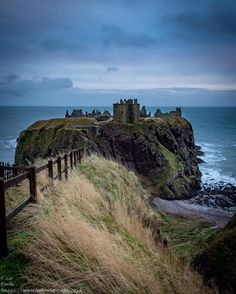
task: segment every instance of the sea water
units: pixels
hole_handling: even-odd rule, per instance
[[[214,184],[220,182],[236,184],[236,108],[201,107],[182,107],[183,116],[190,121],[193,126],[196,144],[201,146],[205,154],[202,158],[205,162],[200,167],[202,174],[202,183]],[[44,119],[64,117],[66,110],[72,111],[73,107],[0,107],[0,161],[9,162],[13,163],[17,139],[21,131],[25,129],[35,121]],[[81,108],[85,111],[90,111],[94,108],[98,109],[102,111],[106,109],[112,112],[112,108],[103,106],[95,107],[75,107]],[[160,108],[163,112],[175,109],[170,107],[164,107]],[[147,107],[147,110],[154,113],[157,107]]]

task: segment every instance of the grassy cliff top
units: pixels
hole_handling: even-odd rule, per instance
[[[44,120],[38,121],[31,125],[28,129],[31,130],[39,129],[44,128],[55,128],[61,126],[62,128],[66,128],[71,126],[72,125],[81,125],[85,126],[92,125],[97,121],[93,118],[79,117],[77,118],[55,118],[47,120]]]
[[[45,120],[41,120],[34,123],[27,129],[30,130],[35,130],[45,128],[45,129],[52,128],[58,128],[56,127],[66,128],[70,127],[72,125],[77,125],[88,126],[93,125],[97,123],[96,119],[92,118],[83,117],[79,117],[77,118],[56,118]],[[187,120],[183,118],[175,117],[160,118],[156,118],[152,117],[152,118],[141,119],[137,126],[143,126],[148,125],[151,123],[157,124],[161,126],[166,126],[179,125],[183,126],[188,124]],[[117,123],[114,124],[135,126],[136,125]],[[115,122],[111,122],[109,123],[113,123]]]

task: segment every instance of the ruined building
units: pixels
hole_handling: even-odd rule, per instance
[[[85,111],[84,113],[82,109],[73,109],[71,115],[67,109],[65,116],[67,118],[73,117],[71,118],[80,117],[84,117],[100,119],[102,117],[108,119],[112,116],[108,110],[106,110],[102,113],[101,111],[94,109],[90,112]]]
[[[113,119],[115,122],[124,123],[137,124],[139,120],[140,114],[140,104],[138,104],[137,99],[131,99],[125,100],[127,99],[122,100],[121,98],[120,103],[117,103],[113,104]]]
[[[176,109],[177,110],[164,113],[160,111],[162,110],[159,109],[158,108],[154,114],[154,117],[177,117],[175,118],[183,116],[182,115],[182,111],[180,107],[176,107]]]
[[[140,111],[140,117],[143,118],[151,117],[151,112],[147,113],[146,107],[144,106],[143,106]]]

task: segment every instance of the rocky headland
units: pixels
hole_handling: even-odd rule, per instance
[[[173,116],[173,117],[146,118],[141,120],[137,124],[119,123],[113,121],[103,122],[99,122],[92,118],[74,118],[54,119],[37,122],[21,133],[18,141],[15,160],[17,164],[25,164],[33,162],[39,158],[46,158],[64,150],[79,148],[83,148],[84,152],[91,154],[93,153],[102,155],[106,158],[111,158],[121,163],[138,174],[145,185],[149,190],[151,194],[167,199],[175,199],[190,198],[200,187],[201,174],[198,165],[197,149],[195,145],[192,126],[185,118]]]
[[[187,222],[192,217],[192,223],[198,222],[196,216],[210,223],[202,222],[202,229],[198,236],[195,230],[189,233],[194,242],[194,247],[198,247],[198,237],[202,235],[204,240],[201,251],[197,256],[193,255],[192,266],[200,272],[209,286],[219,289],[220,293],[234,293],[235,285],[235,215],[232,219],[236,204],[236,189],[233,185],[221,183],[213,187],[206,184],[201,186],[201,175],[198,164],[203,161],[200,157],[204,155],[200,147],[195,145],[192,126],[187,119],[174,115],[151,118],[147,117],[141,119],[136,124],[115,122],[111,118],[106,121],[99,121],[94,118],[82,117],[45,120],[36,122],[26,130],[22,131],[18,139],[15,160],[17,164],[28,164],[43,158],[48,158],[71,149],[80,148],[88,155],[97,154],[108,159],[112,159],[134,171],[148,193],[148,198],[150,206],[160,212],[160,216],[167,220],[166,231],[173,235],[171,240],[174,245],[174,240],[183,236],[184,228],[178,229],[178,224],[183,218],[184,226],[188,227]],[[112,182],[114,170],[102,164],[103,174],[96,174],[101,178],[99,183],[103,183],[104,173],[108,178],[107,184],[113,191],[113,186],[120,184]],[[93,180],[96,173],[95,166],[91,165],[90,170]],[[129,180],[125,179],[125,187],[129,188]],[[172,228],[171,219],[167,215],[172,215]],[[217,232],[217,228],[222,227]]]

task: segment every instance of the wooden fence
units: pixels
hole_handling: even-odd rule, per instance
[[[11,178],[15,177],[20,174],[24,173],[24,172],[26,168],[25,166],[19,166],[12,164],[8,163],[0,162],[0,177],[5,179],[6,180],[7,180]]]
[[[38,167],[34,166],[20,166],[0,165],[0,258],[4,258],[8,255],[7,236],[7,223],[15,216],[25,207],[30,203],[38,203],[37,194],[37,174],[43,171],[47,171],[49,178],[52,182],[55,180],[62,180],[63,174],[66,181],[68,178],[68,170],[71,169],[81,162],[82,154],[82,150],[74,150],[70,152],[56,158],[52,160],[50,159],[47,163],[43,165]],[[7,215],[6,212],[5,194],[7,189],[16,186],[22,182],[28,179],[29,181],[29,196],[21,203]],[[43,192],[48,186],[48,184],[39,189],[40,192]],[[54,168],[55,164],[57,168],[57,174],[54,174]],[[64,167],[62,170],[62,163],[64,163]]]

